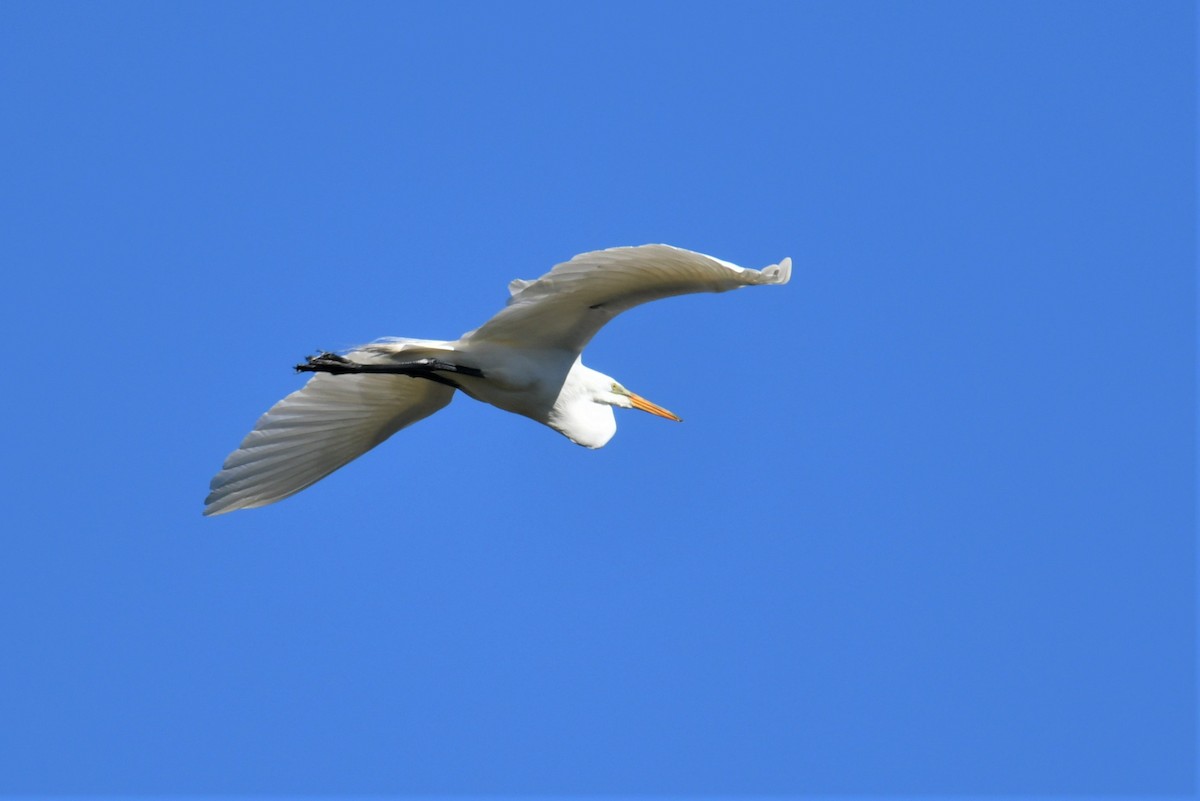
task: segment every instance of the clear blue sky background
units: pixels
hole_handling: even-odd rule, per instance
[[[830,2],[737,4],[3,3],[0,14],[6,524],[0,561],[0,793],[1190,794],[1196,787],[1195,306],[1195,7],[1168,2]],[[624,315],[590,346],[587,362],[685,417],[682,426],[628,411],[608,448],[590,453],[542,427],[464,398],[306,492],[273,507],[206,520],[199,514],[210,477],[264,409],[302,383],[289,369],[303,354],[391,335],[454,338],[500,308],[509,279],[535,276],[579,251],[664,241],[758,268],[790,254],[797,266],[789,287],[669,300]]]

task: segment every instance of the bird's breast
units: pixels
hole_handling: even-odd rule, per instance
[[[496,347],[490,347],[464,355],[464,364],[470,358],[471,366],[476,366],[483,374],[482,378],[456,376],[464,392],[476,399],[510,412],[533,418],[543,423],[547,421],[567,379],[575,359],[574,355],[557,351],[533,351]]]

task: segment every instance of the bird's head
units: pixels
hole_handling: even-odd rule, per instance
[[[616,432],[614,408],[628,408],[639,409],[675,421],[681,421],[678,416],[630,391],[611,377],[582,365],[577,358],[552,408],[544,422],[576,443],[589,448],[603,447]]]
[[[602,391],[597,400],[619,408],[634,408],[681,423],[681,418],[662,407],[630,391],[618,382],[611,381],[606,391]]]

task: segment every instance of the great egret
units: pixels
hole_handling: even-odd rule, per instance
[[[581,364],[581,351],[600,328],[617,314],[645,302],[680,294],[726,291],[752,285],[788,283],[791,271],[790,258],[757,271],[697,253],[662,244],[587,252],[557,266],[537,280],[514,280],[509,286],[511,296],[505,308],[479,328],[454,341],[388,338],[355,349],[341,356],[324,352],[297,366],[297,371],[317,373],[299,390],[285,397],[263,415],[212,480],[204,512],[205,516],[267,505],[299,492],[387,439],[394,433],[448,405],[457,388],[473,398],[543,423],[583,447],[602,448],[616,432],[613,407],[638,409],[676,421],[681,418],[625,388],[614,379]]]

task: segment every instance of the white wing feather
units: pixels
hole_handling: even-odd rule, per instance
[[[517,279],[508,286],[512,295],[506,307],[479,328],[462,336],[462,342],[486,341],[518,347],[569,349],[580,352],[600,328],[620,312],[649,301],[689,293],[727,291],[750,285],[788,283],[792,261],[785,259],[760,271],[748,269],[705,255],[665,245],[646,245],[608,249],[582,254],[560,264],[535,281]]]
[[[211,515],[270,504],[304,489],[387,439],[399,430],[430,415],[450,403],[455,389],[423,379],[394,375],[339,375],[317,374],[303,388],[285,397],[264,414],[211,482],[204,515]],[[368,348],[348,354],[349,358],[361,362],[383,361]]]

